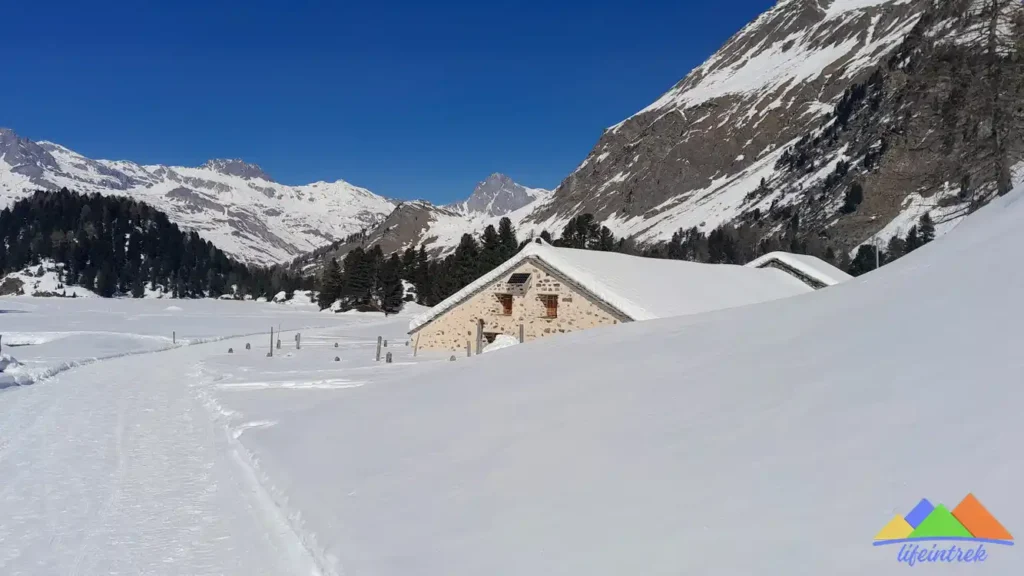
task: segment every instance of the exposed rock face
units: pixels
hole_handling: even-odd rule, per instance
[[[12,130],[5,128],[0,128],[0,159],[8,165],[10,171],[30,177],[40,177],[48,169],[56,169],[56,163],[42,147],[31,141],[19,138]]]
[[[1000,25],[1004,31],[1021,17],[1021,3],[1004,0],[782,0],[729,40],[718,52],[650,106],[606,131],[583,163],[559,185],[551,201],[528,216],[523,224],[543,225],[553,232],[573,215],[590,212],[617,234],[646,243],[666,240],[679,229],[695,227],[704,233],[724,223],[757,222],[770,232],[793,224],[804,237],[824,238],[831,245],[850,250],[862,242],[905,234],[923,212],[931,212],[941,234],[994,189],[999,172],[984,152],[995,116],[983,104],[991,99],[986,46],[994,2],[1005,13]],[[1020,125],[1002,128],[1002,166],[1016,166],[1024,156]],[[1014,39],[1007,38],[998,63],[1003,78],[1020,78],[1024,71],[1013,57]],[[1003,81],[1000,90],[1009,118],[1022,108],[1022,83]],[[846,194],[855,184],[863,189],[863,203],[844,207]]]
[[[718,52],[647,108],[606,131],[591,154],[556,190],[553,202],[531,217],[541,220],[557,217],[561,220],[582,212],[591,212],[618,234],[644,241],[664,240],[678,229],[696,226],[706,230],[735,219],[755,207],[744,198],[764,180],[775,179],[778,156],[804,134],[828,121],[837,100],[850,85],[865,78],[913,29],[929,2],[910,0],[783,0],[730,39]]]
[[[360,246],[366,247],[380,245],[385,254],[423,245],[432,257],[442,257],[453,251],[464,233],[478,235],[489,225],[497,229],[502,218],[508,218],[517,229],[521,240],[540,230],[535,224],[524,224],[524,219],[551,200],[551,191],[525,187],[500,174],[495,174],[479,184],[467,201],[445,206],[438,206],[426,201],[414,201],[401,203],[375,227],[363,233],[353,235],[344,242],[339,242],[299,257],[293,263],[296,268],[314,272],[328,256],[341,259],[348,251]]]
[[[119,194],[131,196],[159,208],[183,228],[193,230],[228,253],[245,261],[267,265],[283,262],[352,234],[375,227],[395,207],[395,203],[344,181],[315,183],[303,186],[288,186],[276,183],[258,166],[238,160],[210,160],[201,167],[143,166],[130,162],[89,159],[62,146],[48,142],[36,142],[20,137],[9,129],[0,129],[0,209],[35,190],[67,188],[85,193]]]
[[[275,181],[261,169],[259,165],[247,163],[239,159],[210,159],[200,167],[226,175],[237,176],[246,179],[256,178],[265,180],[269,182]]]
[[[548,193],[544,190],[528,188],[517,183],[506,175],[495,173],[477,185],[469,199],[451,207],[469,214],[482,214],[490,216],[503,216],[520,209]]]
[[[667,240],[678,230],[694,228],[706,233],[726,223],[757,223],[755,234],[771,234],[790,228],[816,246],[850,251],[862,242],[904,235],[922,213],[931,211],[940,234],[967,212],[962,181],[975,190],[986,188],[995,178],[970,151],[980,146],[988,119],[971,111],[962,101],[985,101],[984,88],[950,80],[980,75],[977,54],[968,54],[965,47],[978,44],[989,0],[782,0],[730,39],[723,47],[650,106],[605,131],[594,150],[551,196],[544,195],[509,213],[522,237],[545,229],[557,235],[570,218],[588,212],[618,235],[645,245]],[[474,222],[460,224],[439,211],[428,228],[403,229],[401,222],[388,223],[388,233],[410,245],[425,242],[438,256],[452,250],[463,232],[478,233],[481,227]],[[492,177],[465,203],[449,207],[465,214],[490,210],[496,189],[508,190],[501,177]],[[1012,165],[1024,155],[1019,137],[1006,138],[1007,159]],[[863,201],[850,209],[844,197],[856,185],[863,189]],[[929,109],[965,110],[957,118],[938,118]],[[1021,77],[1024,70],[1006,69],[1005,77]],[[1009,10],[1020,10],[1020,4],[999,0]]]

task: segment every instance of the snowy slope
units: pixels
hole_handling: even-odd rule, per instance
[[[1018,413],[1024,394],[1019,385],[1023,270],[1007,265],[1023,240],[1024,188],[973,215],[948,235],[881,270],[827,290],[744,308],[573,333],[453,362],[423,354],[414,358],[402,340],[409,317],[318,314],[280,305],[234,302],[1,298],[0,323],[9,356],[44,363],[55,352],[86,359],[104,344],[132,355],[95,360],[33,385],[0,391],[0,573],[90,574],[101,573],[394,575],[565,574],[753,574],[904,574],[895,547],[873,547],[872,538],[896,514],[905,514],[923,497],[952,506],[972,491],[1013,534],[1024,525],[1024,502],[1017,496],[1022,467],[1012,448],[1024,432]],[[171,329],[191,343],[279,326],[287,329],[326,323],[331,327],[304,331],[300,351],[286,331],[282,352],[267,359],[262,336],[166,349]],[[1016,575],[1024,566],[1015,548],[989,546],[984,572]],[[389,340],[394,364],[373,362],[377,335]]]
[[[720,49],[647,107],[606,130],[591,152],[555,190],[553,200],[527,218],[527,223],[563,223],[576,214],[591,213],[618,235],[649,243],[667,240],[679,229],[696,227],[705,233],[757,210],[760,214],[790,206],[801,212],[802,221],[814,234],[828,229],[841,203],[833,201],[847,186],[820,187],[841,160],[856,165],[863,148],[878,141],[872,134],[845,134],[849,150],[830,150],[813,159],[811,171],[794,175],[781,172],[778,165],[784,151],[804,136],[829,124],[837,102],[856,83],[863,83],[876,67],[887,73],[886,60],[906,40],[933,4],[927,0],[781,0],[729,39]],[[845,247],[854,246],[897,215],[900,198],[879,203],[869,224],[858,223],[855,230],[830,231],[832,240]],[[879,195],[898,194],[873,183],[868,190]],[[764,181],[766,194],[751,198]]]
[[[1024,525],[1024,501],[1019,496],[1020,463],[1012,448],[1024,432],[1018,412],[1024,397],[1019,381],[1024,270],[1010,265],[1023,241],[1024,189],[971,217],[950,234],[890,266],[834,288],[761,305],[698,316],[635,323],[552,338],[467,360],[435,364],[421,374],[386,378],[277,417],[275,426],[247,431],[242,441],[254,451],[269,479],[289,494],[288,506],[301,512],[304,526],[337,562],[335,573],[390,575],[569,574],[604,575],[639,574],[779,575],[800,574],[905,574],[907,566],[896,561],[898,547],[872,547],[873,536],[897,514],[905,514],[923,497],[952,506],[972,491],[1013,534]],[[986,566],[971,569],[1012,575],[1024,569],[1024,558],[1016,549],[989,545]],[[251,404],[253,414],[276,414]]]
[[[782,0],[735,36],[718,52],[689,74],[687,78],[637,115],[653,111],[691,108],[717,98],[734,95],[760,95],[775,94],[784,89],[798,86],[822,75],[837,62],[848,62],[842,71],[844,77],[851,77],[877,62],[878,56],[892,50],[916,23],[917,18],[911,18],[888,30],[871,29],[866,45],[853,35],[840,42],[823,42],[837,26],[860,17],[867,10],[908,4],[911,0],[819,0],[817,10],[824,13],[813,25],[797,27],[772,42],[753,43],[748,40],[771,26],[785,26],[800,15],[802,0]],[[742,112],[750,119],[755,111],[746,110]]]
[[[200,167],[144,166],[125,161],[93,160],[57,144],[24,139],[7,129],[0,129],[0,210],[34,190],[65,187],[84,193],[94,192],[131,196],[166,212],[173,221],[190,230],[194,230],[226,252],[243,260],[261,264],[275,264],[373,226],[394,209],[391,201],[343,181],[314,183],[302,186],[289,186],[276,183],[257,166],[237,160],[212,160]]]

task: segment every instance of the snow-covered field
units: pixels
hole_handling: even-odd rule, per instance
[[[14,383],[26,383],[82,364],[124,355],[159,350],[234,336],[254,334],[267,335],[257,341],[265,350],[270,328],[288,330],[337,324],[331,314],[316,314],[316,305],[288,305],[212,300],[89,299],[0,297],[0,340],[5,354],[13,356],[21,365],[18,371],[0,373],[0,387]]]
[[[627,574],[903,574],[896,547],[872,547],[873,536],[897,514],[906,514],[922,497],[951,506],[973,492],[1012,534],[1024,527],[1024,499],[1020,498],[1021,385],[1024,270],[1012,265],[1024,240],[1022,190],[968,218],[949,234],[876,273],[816,293],[712,314],[635,323],[556,337],[471,358],[412,357],[403,338],[412,311],[397,317],[325,314],[272,304],[175,301],[181,311],[166,311],[167,301],[0,299],[0,324],[0,331],[21,335],[91,331],[164,339],[172,328],[190,342],[266,330],[271,323],[302,331],[301,351],[288,331],[271,359],[264,334],[97,361],[27,386],[0,391],[0,574],[315,574],[334,575]],[[1024,560],[1017,547],[989,546],[985,566],[918,567],[948,573],[1020,574]],[[373,361],[377,335],[390,339],[393,364]],[[19,360],[40,344],[6,349]]]

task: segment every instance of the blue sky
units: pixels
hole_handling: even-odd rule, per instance
[[[553,188],[580,163],[606,128],[649,104],[720,46],[734,32],[773,4],[773,0],[735,0],[731,2],[566,0],[486,2],[420,2],[280,1],[58,2],[14,2],[5,4],[3,85],[0,89],[0,124],[32,139],[56,141],[90,157],[195,166],[212,157],[240,157],[259,164],[280,182],[296,184],[341,178],[387,196],[448,202],[468,195],[475,183],[493,172],[504,172],[525,185]]]

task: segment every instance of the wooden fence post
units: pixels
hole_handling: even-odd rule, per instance
[[[519,328],[519,341],[520,343],[524,343],[524,325],[520,323]]]
[[[274,329],[275,328],[271,327],[270,336],[270,352],[268,353],[268,357],[272,357],[273,355],[274,333]]]
[[[483,319],[479,319],[477,323],[476,346],[476,351],[477,355],[482,354],[483,350],[483,329],[484,323]]]
[[[381,355],[382,337],[378,336],[377,342],[376,355],[376,361],[380,362]]]

